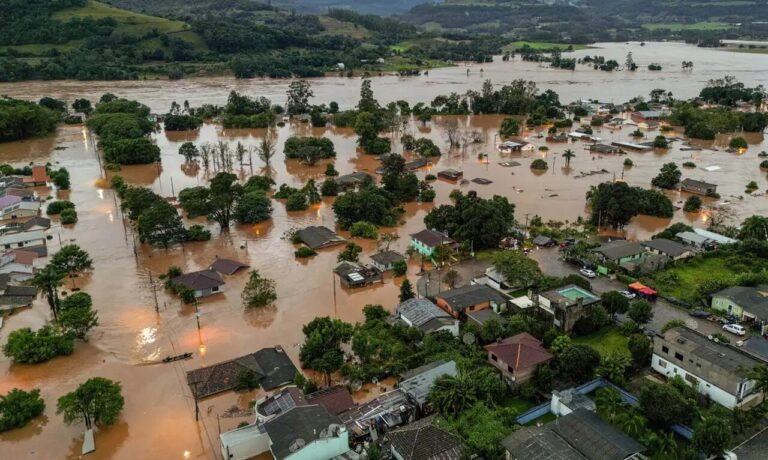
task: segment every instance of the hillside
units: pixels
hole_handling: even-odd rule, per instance
[[[642,2],[627,0],[448,0],[443,4],[426,4],[417,6],[401,16],[405,21],[437,30],[445,29],[487,33],[504,33],[516,38],[561,42],[586,43],[594,41],[612,41],[666,39],[684,39],[696,42],[707,41],[716,42],[715,38],[762,38],[768,36],[768,26],[758,23],[768,21],[768,3],[760,0],[649,0]]]
[[[110,0],[111,4],[127,9],[155,15],[179,17],[184,15],[197,16],[202,16],[209,13],[219,13],[223,11],[252,11],[263,6],[270,6],[290,10],[300,11],[304,14],[325,14],[330,9],[348,9],[359,13],[386,16],[404,13],[417,5],[430,2],[427,0],[284,0],[179,0]]]

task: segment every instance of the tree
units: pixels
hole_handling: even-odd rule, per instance
[[[614,422],[618,416],[625,407],[623,400],[619,392],[615,387],[607,386],[597,390],[595,400],[597,408],[601,415],[605,415],[610,422]]]
[[[273,303],[277,298],[275,281],[261,276],[257,270],[253,270],[250,274],[241,296],[246,307],[262,307]]]
[[[195,160],[200,154],[199,149],[191,142],[184,142],[179,148],[179,154],[184,156],[186,162],[189,163]]]
[[[575,344],[564,350],[558,357],[558,364],[563,374],[568,376],[577,383],[585,382],[591,378],[594,371],[600,363],[600,355],[596,350],[587,345]]]
[[[259,386],[259,377],[257,373],[251,369],[247,368],[240,368],[237,372],[235,376],[235,382],[234,391],[251,391]]]
[[[400,288],[399,301],[404,302],[415,297],[412,285],[408,279],[405,279],[402,284]]]
[[[221,172],[217,174],[211,181],[210,186],[209,209],[208,217],[218,223],[222,231],[228,231],[234,206],[242,191],[242,187],[237,182],[237,178],[234,174]]]
[[[631,303],[627,313],[630,318],[640,325],[646,324],[652,320],[653,316],[653,307],[648,301],[644,300],[638,300]]]
[[[66,190],[70,189],[70,177],[69,173],[67,169],[62,167],[56,172],[52,173],[52,177],[53,183],[58,189],[62,190]]]
[[[648,382],[641,389],[639,393],[639,405],[641,410],[651,423],[662,428],[666,428],[675,423],[689,423],[695,413],[694,409],[688,401],[682,396],[678,390],[668,384],[661,384]]]
[[[65,423],[70,424],[76,422],[83,421],[87,429],[91,429],[95,425],[110,425],[116,422],[118,417],[124,406],[124,399],[121,393],[121,385],[117,382],[101,377],[94,377],[81,384],[76,390],[59,398],[57,406],[57,414],[62,414]]]
[[[69,244],[62,247],[50,260],[50,265],[69,276],[72,281],[74,288],[74,277],[81,272],[93,269],[93,262],[88,253],[77,245],[73,244]]]
[[[261,141],[259,145],[258,152],[260,158],[264,163],[269,168],[271,160],[274,156],[276,152],[275,146],[273,140],[269,136],[265,136]]]
[[[82,98],[78,98],[72,103],[72,107],[75,112],[79,112],[83,113],[87,115],[91,113],[93,109],[90,100]]]
[[[632,408],[620,414],[617,418],[617,420],[623,431],[631,437],[638,439],[646,430],[646,419],[636,409]]]
[[[141,137],[142,138],[130,138],[111,141],[104,144],[104,157],[107,162],[126,165],[135,164],[148,164],[160,161],[160,148],[149,139]]]
[[[338,254],[337,260],[340,262],[344,261],[353,262],[358,262],[359,255],[362,251],[362,247],[358,245],[352,241],[348,241],[343,251]]]
[[[40,396],[40,389],[35,389],[28,392],[17,388],[13,388],[5,395],[0,395],[0,432],[7,431],[25,426],[28,422],[42,414],[45,408],[45,403]]]
[[[763,241],[768,240],[768,217],[757,215],[753,215],[744,220],[739,230],[739,239],[743,240],[754,239]]]
[[[49,305],[54,317],[54,321],[58,321],[58,310],[59,304],[58,289],[63,283],[63,279],[67,274],[51,264],[49,264],[35,273],[31,281],[32,285],[36,287],[38,290],[43,292]]]
[[[596,374],[609,380],[610,381],[620,385],[624,383],[627,370],[631,363],[631,358],[626,353],[615,351],[601,358],[601,362],[596,371]]]
[[[16,363],[33,364],[44,362],[59,356],[71,355],[74,350],[74,337],[69,334],[63,334],[52,325],[48,324],[34,332],[29,328],[17,329],[10,333],[6,343],[3,347],[3,353]]]
[[[74,208],[69,208],[63,210],[60,214],[60,221],[62,225],[68,225],[76,223],[78,219],[77,213]]]
[[[520,127],[518,121],[514,119],[510,118],[505,118],[502,122],[501,126],[499,130],[499,134],[503,137],[509,137],[518,136]]]
[[[242,224],[253,224],[267,220],[271,217],[272,207],[271,200],[261,191],[252,191],[244,194],[240,197],[236,204],[233,212],[233,216],[236,221]]]
[[[652,185],[659,188],[670,189],[674,188],[680,181],[682,174],[678,167],[675,163],[671,162],[663,165],[658,175],[652,179]]]
[[[742,137],[733,137],[729,142],[729,147],[732,149],[736,149],[743,150],[748,148],[748,145],[746,140]]]
[[[149,244],[162,246],[166,248],[171,244],[180,241],[184,238],[185,234],[181,218],[176,209],[169,203],[165,201],[158,201],[140,215],[138,219],[137,230],[141,241]]]
[[[70,333],[81,340],[85,340],[88,333],[91,329],[99,324],[97,314],[92,308],[92,300],[89,294],[82,292],[77,292],[62,300],[60,306],[59,324],[63,331]]]
[[[514,224],[514,214],[515,206],[505,197],[497,196],[487,199],[479,197],[476,192],[470,191],[466,195],[458,191],[453,191],[451,195],[454,205],[443,205],[432,208],[424,219],[425,227],[444,232],[456,241],[463,242],[473,246],[475,250],[498,247],[499,241],[509,234],[510,227]]]
[[[692,442],[695,447],[706,454],[708,458],[713,457],[720,456],[730,444],[732,438],[731,431],[731,427],[727,419],[714,416],[709,416],[695,424]]]
[[[331,373],[338,371],[344,362],[344,354],[340,347],[342,343],[348,343],[353,333],[353,326],[340,320],[327,317],[319,317],[304,326],[303,331],[305,340],[300,349],[300,359],[302,366],[325,374],[327,386],[331,381]]]
[[[371,80],[367,78],[363,79],[361,84],[360,99],[357,106],[358,111],[363,112],[367,112],[372,114],[378,112],[380,108],[379,104],[375,98],[371,85]]]
[[[516,250],[498,252],[495,254],[493,264],[495,269],[502,274],[507,285],[514,287],[526,288],[539,282],[542,277],[542,273],[536,261],[526,256],[522,251]]]
[[[544,171],[548,169],[548,163],[544,160],[540,158],[536,159],[531,162],[530,168],[535,171]]]
[[[456,285],[459,279],[459,274],[456,270],[450,269],[445,274],[443,278],[443,280],[451,289],[455,288]]]
[[[562,156],[565,160],[566,164],[565,165],[566,168],[570,168],[570,161],[576,156],[574,152],[570,149],[566,149],[563,153]]]
[[[587,195],[588,203],[591,212],[590,219],[590,223],[597,226],[609,226],[617,228],[621,228],[629,222],[638,212],[638,204],[637,195],[631,187],[624,182],[605,182],[591,188]]]
[[[652,344],[649,338],[642,334],[633,334],[629,336],[628,346],[634,367],[638,369],[647,366],[651,359],[652,353]]]
[[[287,91],[287,97],[286,110],[289,115],[299,115],[309,112],[309,99],[314,96],[310,83],[305,80],[298,80],[291,83]]]
[[[629,307],[629,300],[617,291],[609,291],[601,294],[601,303],[610,315],[614,316],[617,314],[625,313]]]
[[[746,373],[747,378],[755,381],[755,391],[758,391],[762,393],[762,399],[764,402],[766,394],[768,391],[768,365],[762,364],[751,369]]]
[[[469,391],[469,385],[468,378],[465,374],[461,373],[457,376],[445,375],[438,378],[433,384],[429,391],[428,400],[431,406],[441,414],[446,417],[454,417],[466,410],[476,402],[477,398],[473,391]]]
[[[685,202],[683,208],[684,212],[697,212],[701,210],[702,205],[702,201],[699,197],[694,195],[689,197]]]

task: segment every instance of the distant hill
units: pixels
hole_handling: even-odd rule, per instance
[[[360,13],[387,16],[405,13],[415,6],[426,3],[431,3],[431,0],[161,0],[110,0],[111,4],[134,11],[139,11],[151,14],[177,17],[181,15],[190,15],[199,16],[210,13],[232,10],[248,11],[266,5],[290,10],[292,9],[303,14],[324,14],[330,9],[349,9]]]

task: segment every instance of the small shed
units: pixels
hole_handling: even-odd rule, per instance
[[[344,244],[345,240],[329,228],[322,226],[310,226],[296,232],[296,236],[307,246],[315,250],[340,244]]]
[[[464,172],[449,168],[438,172],[437,176],[444,179],[454,181],[461,179],[463,177],[463,173]]]
[[[705,182],[706,181],[697,180],[686,178],[681,182],[680,187],[681,191],[697,194],[709,196],[710,195],[716,194],[717,185]]]

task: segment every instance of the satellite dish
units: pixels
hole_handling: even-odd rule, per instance
[[[475,335],[471,332],[468,332],[463,335],[462,340],[466,345],[471,345],[475,343],[476,339]]]

